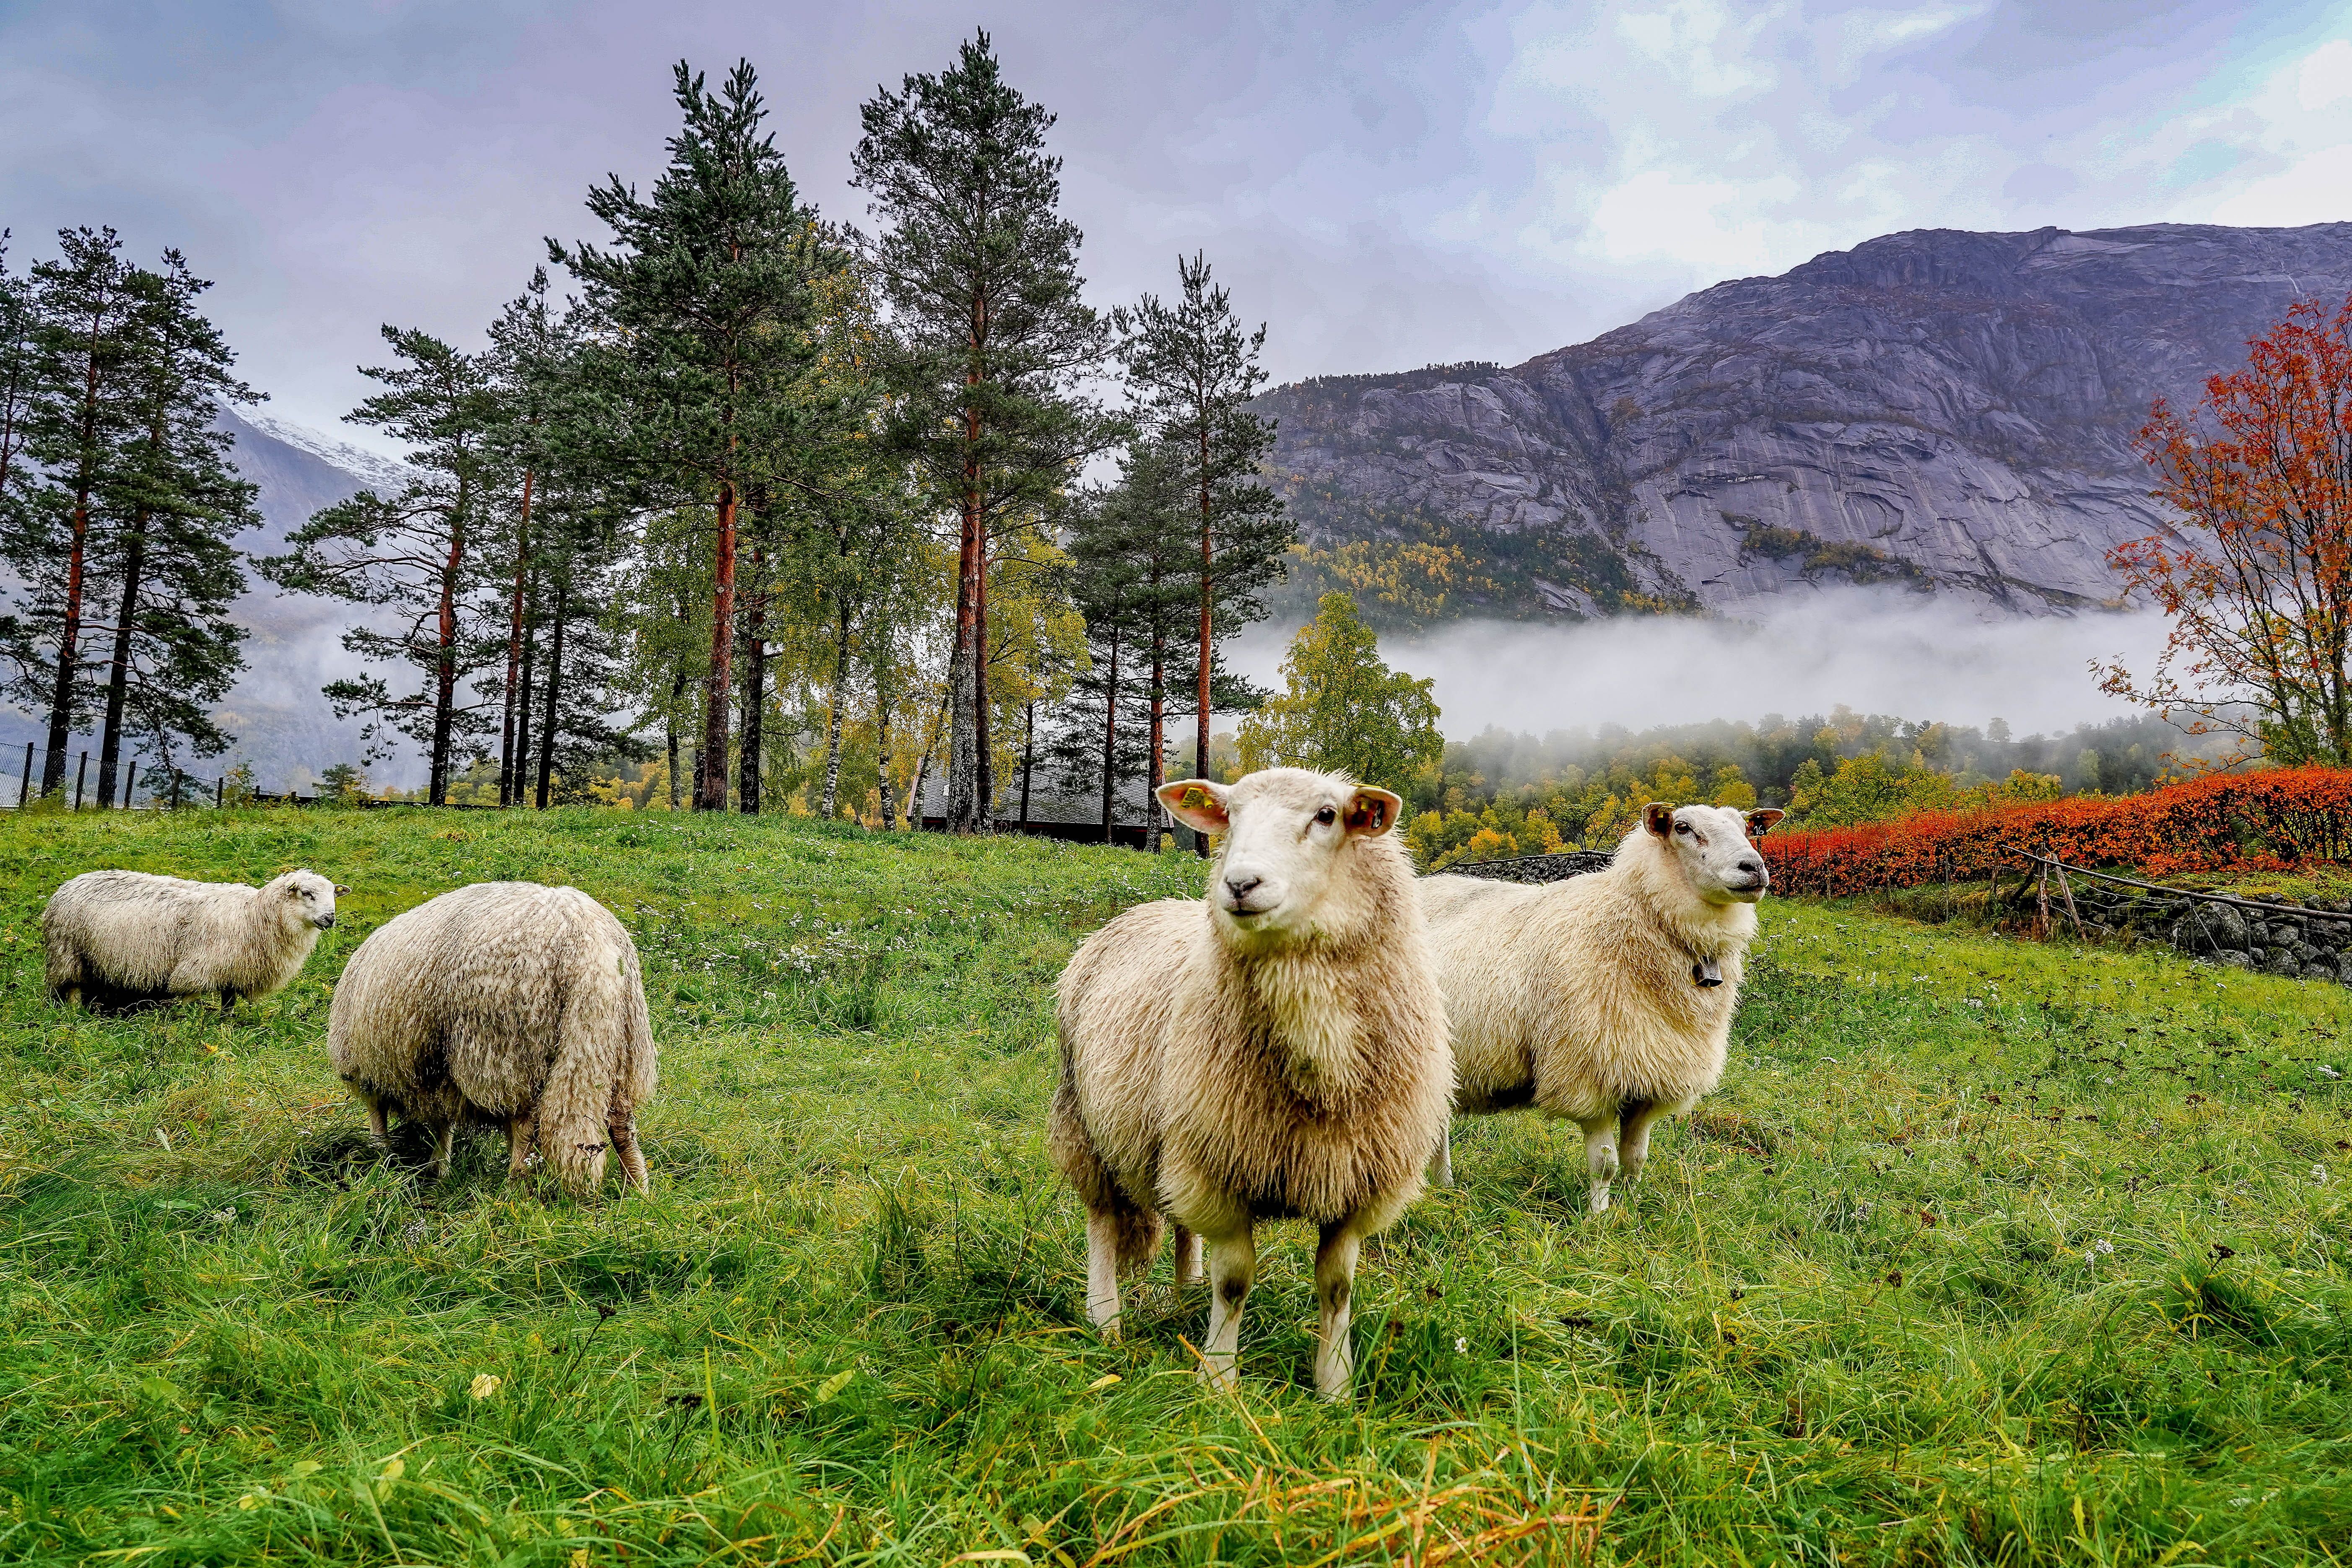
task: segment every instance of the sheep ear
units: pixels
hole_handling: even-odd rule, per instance
[[[348,885],[336,884],[333,889],[334,892],[339,895],[350,894],[351,889]]]
[[[1389,830],[1400,818],[1402,802],[1400,796],[1385,789],[1366,785],[1359,788],[1346,809],[1344,822],[1348,835],[1377,836]]]
[[[1774,808],[1765,808],[1748,812],[1746,821],[1747,830],[1750,837],[1762,837],[1774,825],[1783,819],[1786,814],[1781,810]]]
[[[1651,802],[1643,809],[1643,825],[1649,832],[1662,838],[1669,837],[1673,829],[1675,806],[1671,803]]]
[[[1177,821],[1204,834],[1223,834],[1230,827],[1225,787],[1205,780],[1193,779],[1165,784],[1156,792],[1160,802]]]

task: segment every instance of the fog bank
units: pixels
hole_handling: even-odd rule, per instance
[[[2100,692],[2086,665],[2123,654],[2137,672],[2151,668],[2166,637],[2167,622],[2157,611],[1985,621],[1959,603],[1885,588],[1845,588],[1806,596],[1735,620],[1643,616],[1556,626],[1476,621],[1419,636],[1384,635],[1381,652],[1391,667],[1433,679],[1444,733],[1458,741],[1492,726],[1527,733],[1616,723],[1637,731],[1655,725],[1825,712],[1839,704],[1864,711],[1979,726],[2000,717],[2021,734],[2114,718],[2135,710]],[[1276,689],[1290,630],[1253,629],[1231,652],[1236,671]]]

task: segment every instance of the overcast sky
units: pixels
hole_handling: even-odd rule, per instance
[[[1204,248],[1247,316],[1269,321],[1268,364],[1279,379],[1476,358],[1513,363],[1605,330],[1722,278],[1780,271],[1813,255],[1905,227],[2079,228],[2163,220],[2287,225],[2352,218],[2352,4],[2076,0],[1889,6],[1664,0],[1549,5],[1128,5],[1118,0],[1001,7],[715,0],[0,0],[0,222],[16,230],[12,266],[47,254],[58,226],[112,223],[142,258],[173,243],[219,286],[210,300],[274,413],[328,429],[363,392],[380,321],[416,325],[467,343],[542,255],[541,237],[593,237],[581,197],[607,171],[646,184],[676,124],[668,66],[682,56],[718,77],[740,55],[758,67],[791,169],[827,216],[862,220],[862,201],[845,183],[860,101],[908,71],[940,69],[975,25],[991,28],[1013,84],[1056,112],[1068,209],[1087,232],[1083,263],[1098,303],[1172,287],[1176,253]]]

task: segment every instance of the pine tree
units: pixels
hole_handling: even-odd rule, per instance
[[[289,537],[289,554],[256,561],[257,568],[283,588],[391,608],[406,621],[392,633],[357,625],[344,633],[343,646],[373,661],[408,665],[419,674],[421,690],[396,697],[381,674],[333,682],[323,689],[339,716],[367,715],[368,761],[388,754],[388,731],[408,736],[428,755],[428,802],[444,804],[457,751],[488,732],[484,700],[460,703],[457,688],[463,679],[503,660],[506,640],[495,627],[502,584],[486,577],[478,550],[489,461],[484,437],[495,416],[494,401],[481,363],[426,333],[386,325],[383,331],[401,363],[362,370],[388,389],[363,401],[347,419],[377,427],[409,444],[408,461],[420,474],[400,495],[387,499],[368,490],[319,513]]]
[[[1258,467],[1274,442],[1275,427],[1247,406],[1266,378],[1258,362],[1266,327],[1246,333],[1203,255],[1179,258],[1180,298],[1171,305],[1149,293],[1135,306],[1113,310],[1135,418],[1176,465],[1195,510],[1197,644],[1193,659],[1195,717],[1194,776],[1208,777],[1217,644],[1241,626],[1265,616],[1256,591],[1279,579],[1295,536],[1277,496],[1259,477]],[[1196,853],[1207,855],[1206,836],[1194,835]]]
[[[519,805],[526,793],[530,709],[524,689],[528,649],[533,643],[531,591],[541,578],[534,569],[533,504],[542,489],[567,477],[557,472],[584,444],[575,427],[583,414],[578,379],[580,359],[576,323],[549,303],[547,273],[539,267],[523,294],[507,305],[490,329],[491,348],[485,365],[498,410],[485,437],[499,479],[511,493],[511,511],[491,508],[507,584],[505,673],[500,684],[499,804]]]
[[[1079,300],[1078,229],[1058,211],[1060,161],[1044,150],[1055,117],[1007,85],[984,32],[961,46],[956,64],[942,74],[906,76],[900,91],[881,90],[862,108],[863,137],[853,157],[853,175],[882,231],[862,244],[893,327],[884,374],[894,397],[890,437],[914,462],[931,504],[957,520],[959,542],[947,822],[956,831],[989,831],[994,797],[987,661],[990,572],[998,538],[1037,527],[1041,512],[1083,459],[1112,438],[1109,424],[1073,386],[1099,363],[1108,346],[1103,321]]]
[[[34,302],[27,279],[9,273],[5,257],[12,231],[0,228],[0,520],[5,520],[11,505],[21,498],[20,471],[24,467],[25,447],[36,360]]]
[[[101,729],[98,802],[101,808],[113,805],[125,739],[169,769],[176,742],[184,741],[197,756],[217,756],[232,741],[209,716],[242,670],[244,630],[229,617],[229,605],[247,584],[233,535],[260,523],[256,486],[239,477],[230,458],[233,437],[215,426],[219,405],[259,400],[232,372],[234,354],[194,301],[211,284],[192,276],[181,253],[169,250],[160,271],[134,270],[129,287],[136,304],[127,329],[129,381],[139,426],[101,489],[109,523],[93,551],[116,601]]]
[[[90,718],[92,694],[82,678],[87,659],[83,637],[91,603],[103,499],[138,428],[131,378],[131,322],[138,303],[113,230],[83,227],[59,231],[60,258],[31,268],[33,352],[25,431],[25,451],[39,479],[22,506],[9,509],[4,554],[16,574],[19,612],[0,620],[0,644],[17,670],[10,693],[34,710],[47,709],[47,753],[39,789],[47,796],[63,789],[69,737]]]
[[[798,408],[788,390],[814,353],[808,330],[814,224],[771,137],[761,132],[766,114],[751,66],[740,61],[715,96],[683,60],[676,68],[675,93],[686,124],[669,142],[670,163],[646,201],[614,176],[590,193],[587,205],[616,236],[614,247],[550,246],[551,254],[583,281],[587,300],[620,345],[603,360],[612,394],[625,406],[628,446],[644,479],[670,497],[713,507],[709,654],[696,808],[726,809],[740,508],[746,489],[760,478],[760,458],[787,441]]]

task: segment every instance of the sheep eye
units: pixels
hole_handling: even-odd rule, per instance
[[[1693,831],[1687,823],[1677,822],[1675,826],[1675,831],[1680,834],[1688,835]]]
[[[1337,814],[1333,807],[1327,805],[1317,813],[1314,821],[1320,826],[1329,826],[1337,820]]]

